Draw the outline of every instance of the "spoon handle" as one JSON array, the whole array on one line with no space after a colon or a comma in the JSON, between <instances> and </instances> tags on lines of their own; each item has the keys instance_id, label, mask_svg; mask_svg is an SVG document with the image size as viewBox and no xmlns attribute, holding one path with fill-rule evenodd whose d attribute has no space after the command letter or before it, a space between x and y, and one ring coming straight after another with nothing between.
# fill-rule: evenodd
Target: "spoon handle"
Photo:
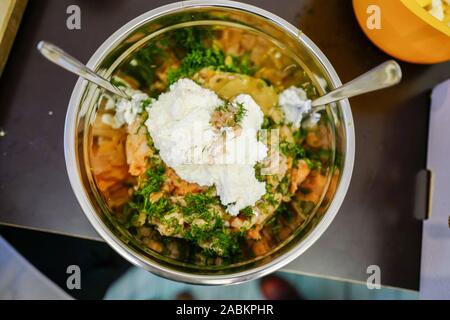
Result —
<instances>
[{"instance_id":1,"label":"spoon handle","mask_svg":"<svg viewBox=\"0 0 450 320\"><path fill-rule=\"evenodd\" d=\"M344 85L327 94L312 101L312 107L317 107L341 100L392 86L397 84L401 81L402 75L401 69L398 63L392 59L386 62L373 69Z\"/></svg>"},{"instance_id":2,"label":"spoon handle","mask_svg":"<svg viewBox=\"0 0 450 320\"><path fill-rule=\"evenodd\" d=\"M130 96L112 84L107 80L100 76L90 69L73 57L58 47L50 43L44 41L40 41L37 47L41 54L45 57L52 62L65 69L89 81L94 83L110 92L120 96L128 100L131 100Z\"/></svg>"}]
</instances>

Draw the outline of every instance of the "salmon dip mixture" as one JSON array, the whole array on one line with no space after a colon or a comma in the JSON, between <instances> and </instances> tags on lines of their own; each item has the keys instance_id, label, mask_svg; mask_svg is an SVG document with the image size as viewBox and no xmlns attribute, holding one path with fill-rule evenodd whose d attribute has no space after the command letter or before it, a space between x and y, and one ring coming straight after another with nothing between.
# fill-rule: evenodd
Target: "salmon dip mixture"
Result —
<instances>
[{"instance_id":1,"label":"salmon dip mixture","mask_svg":"<svg viewBox=\"0 0 450 320\"><path fill-rule=\"evenodd\" d=\"M277 245L292 236L308 219L311 212L321 202L327 186L332 154L332 138L325 113L311 111L311 100L318 96L317 90L304 70L289 56L271 42L249 32L229 27L192 27L172 31L145 44L114 73L111 82L130 96L131 101L103 93L90 132L89 160L96 185L115 220L142 246L156 253L182 261L219 265L265 255Z\"/></svg>"}]
</instances>

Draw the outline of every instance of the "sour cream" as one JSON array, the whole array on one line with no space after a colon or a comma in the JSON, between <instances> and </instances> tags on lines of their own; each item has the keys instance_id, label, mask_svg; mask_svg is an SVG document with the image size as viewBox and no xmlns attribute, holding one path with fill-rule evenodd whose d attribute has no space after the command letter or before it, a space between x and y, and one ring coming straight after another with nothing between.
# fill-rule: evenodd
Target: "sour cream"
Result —
<instances>
[{"instance_id":1,"label":"sour cream","mask_svg":"<svg viewBox=\"0 0 450 320\"><path fill-rule=\"evenodd\" d=\"M130 125L135 121L139 113L143 112L142 102L149 99L148 95L140 91L127 88L124 91L132 98L130 101L125 99L120 99L114 103L114 99L108 96L104 96L106 100L105 110L112 110L111 106L115 103L115 113L114 115L106 113L102 115L102 122L116 129L117 129L126 124Z\"/></svg>"},{"instance_id":2,"label":"sour cream","mask_svg":"<svg viewBox=\"0 0 450 320\"><path fill-rule=\"evenodd\" d=\"M145 124L162 159L167 165L174 169L179 176L186 181L204 186L215 186L222 204L227 207L227 212L232 215L237 215L239 211L249 206L253 206L266 192L265 183L256 179L254 165L267 157L267 147L257 139L257 133L261 128L263 121L263 112L250 95L239 95L231 103L242 105L246 111L240 123L240 131L229 128L215 129L211 123L211 117L214 111L224 103L215 92L201 87L191 80L187 79L180 79L170 87L169 91L160 95L147 110L149 117Z\"/></svg>"},{"instance_id":3,"label":"sour cream","mask_svg":"<svg viewBox=\"0 0 450 320\"><path fill-rule=\"evenodd\" d=\"M299 128L303 119L305 115L311 112L311 100L308 99L305 91L301 88L293 86L281 92L279 96L279 104L283 111L285 115L285 121L293 124L294 128Z\"/></svg>"}]
</instances>

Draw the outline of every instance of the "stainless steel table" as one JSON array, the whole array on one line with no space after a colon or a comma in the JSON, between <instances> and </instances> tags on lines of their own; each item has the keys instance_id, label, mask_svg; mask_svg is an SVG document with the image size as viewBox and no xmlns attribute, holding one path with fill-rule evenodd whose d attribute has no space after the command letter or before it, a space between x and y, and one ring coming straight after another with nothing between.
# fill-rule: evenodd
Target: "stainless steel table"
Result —
<instances>
[{"instance_id":1,"label":"stainless steel table","mask_svg":"<svg viewBox=\"0 0 450 320\"><path fill-rule=\"evenodd\" d=\"M98 236L86 220L72 192L66 173L63 150L63 131L65 112L76 78L42 59L34 48L41 38L53 42L85 61L110 34L137 15L168 2L139 0L123 1L42 0L30 1L4 73L0 81L0 126L7 134L0 138L0 223L98 240ZM425 167L429 95L429 89L450 75L450 63L432 66L402 64L406 80L398 87L351 100L355 120L357 143L356 161L353 179L348 195L334 223L315 245L285 269L294 272L355 281L366 281L366 270L369 265L379 265L382 272L382 283L386 285L418 290L419 280L422 223L413 218L414 178L417 172ZM346 81L389 58L365 38L354 18L350 0L254 1L249 2L271 11L298 26L320 46L335 67L342 80ZM66 27L66 9L72 3L81 7L81 30L70 31Z\"/></svg>"}]
</instances>

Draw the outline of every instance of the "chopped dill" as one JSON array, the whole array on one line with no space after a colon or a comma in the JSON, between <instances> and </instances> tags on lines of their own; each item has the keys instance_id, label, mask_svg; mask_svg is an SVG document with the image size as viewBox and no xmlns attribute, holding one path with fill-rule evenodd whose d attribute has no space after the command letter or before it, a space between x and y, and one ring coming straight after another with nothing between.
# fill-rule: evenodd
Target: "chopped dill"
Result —
<instances>
[{"instance_id":1,"label":"chopped dill","mask_svg":"<svg viewBox=\"0 0 450 320\"><path fill-rule=\"evenodd\" d=\"M249 206L245 208L240 211L240 215L247 219L251 219L249 218L253 217L254 213L252 207Z\"/></svg>"},{"instance_id":2,"label":"chopped dill","mask_svg":"<svg viewBox=\"0 0 450 320\"><path fill-rule=\"evenodd\" d=\"M165 166L162 164L157 164L149 168L146 173L146 179L136 191L135 191L131 200L128 204L129 206L128 210L130 210L138 213L143 212L150 216L159 216L167 212L172 211L173 207L171 203L167 199L163 198L159 199L157 202L153 203L149 200L151 194L160 190L165 180Z\"/></svg>"},{"instance_id":3,"label":"chopped dill","mask_svg":"<svg viewBox=\"0 0 450 320\"><path fill-rule=\"evenodd\" d=\"M153 100L151 98L147 98L149 99L146 99L141 102L142 104L142 106L144 109L152 104Z\"/></svg>"},{"instance_id":4,"label":"chopped dill","mask_svg":"<svg viewBox=\"0 0 450 320\"><path fill-rule=\"evenodd\" d=\"M226 227L221 219L217 219L212 223L207 225L206 227L202 226L192 225L189 231L185 235L186 239L200 245L205 243L209 243L209 248L203 249L204 253L208 254L209 253L215 255L218 251L223 257L228 257L237 252L240 246L240 241L243 235L239 232L234 232L230 229Z\"/></svg>"},{"instance_id":5,"label":"chopped dill","mask_svg":"<svg viewBox=\"0 0 450 320\"><path fill-rule=\"evenodd\" d=\"M220 71L244 74L251 74L253 69L249 65L248 60L243 60L241 61L235 57L228 59L224 52L218 48L214 47L212 48L196 47L186 55L181 62L180 66L176 69L170 70L168 74L168 83L171 84L182 78L189 78L191 77L200 70L206 67L210 67Z\"/></svg>"},{"instance_id":6,"label":"chopped dill","mask_svg":"<svg viewBox=\"0 0 450 320\"><path fill-rule=\"evenodd\" d=\"M173 204L166 198L162 198L157 201L153 203L149 200L146 200L144 203L143 212L152 217L162 217L167 214L172 212L175 208Z\"/></svg>"},{"instance_id":7,"label":"chopped dill","mask_svg":"<svg viewBox=\"0 0 450 320\"><path fill-rule=\"evenodd\" d=\"M297 160L302 159L306 157L306 153L305 149L301 146L295 143L290 143L286 141L284 141L280 143L279 148L280 146L280 151L286 156L291 157Z\"/></svg>"},{"instance_id":8,"label":"chopped dill","mask_svg":"<svg viewBox=\"0 0 450 320\"><path fill-rule=\"evenodd\" d=\"M209 28L205 28L192 27L188 28L184 28L173 31L169 36L171 41L177 49L177 52L183 51L185 52L190 52L196 49L201 49L204 45L205 40L211 37L212 30Z\"/></svg>"},{"instance_id":9,"label":"chopped dill","mask_svg":"<svg viewBox=\"0 0 450 320\"><path fill-rule=\"evenodd\" d=\"M237 104L236 102L238 109L234 117L235 123L237 124L241 122L245 115L246 115L247 111L244 106L243 104L238 102Z\"/></svg>"},{"instance_id":10,"label":"chopped dill","mask_svg":"<svg viewBox=\"0 0 450 320\"><path fill-rule=\"evenodd\" d=\"M262 129L267 130L268 130L272 129L277 128L277 124L275 122L271 117L265 116L264 119L262 126Z\"/></svg>"},{"instance_id":11,"label":"chopped dill","mask_svg":"<svg viewBox=\"0 0 450 320\"><path fill-rule=\"evenodd\" d=\"M189 194L185 196L186 205L181 208L183 214L197 218L203 219L204 221L208 222L214 219L215 215L214 211L210 207L211 205L219 203L216 197L212 197L202 193L196 194Z\"/></svg>"},{"instance_id":12,"label":"chopped dill","mask_svg":"<svg viewBox=\"0 0 450 320\"><path fill-rule=\"evenodd\" d=\"M255 171L255 176L258 181L263 182L266 180L263 178L262 171L262 167L261 163L257 163L254 167Z\"/></svg>"}]
</instances>

